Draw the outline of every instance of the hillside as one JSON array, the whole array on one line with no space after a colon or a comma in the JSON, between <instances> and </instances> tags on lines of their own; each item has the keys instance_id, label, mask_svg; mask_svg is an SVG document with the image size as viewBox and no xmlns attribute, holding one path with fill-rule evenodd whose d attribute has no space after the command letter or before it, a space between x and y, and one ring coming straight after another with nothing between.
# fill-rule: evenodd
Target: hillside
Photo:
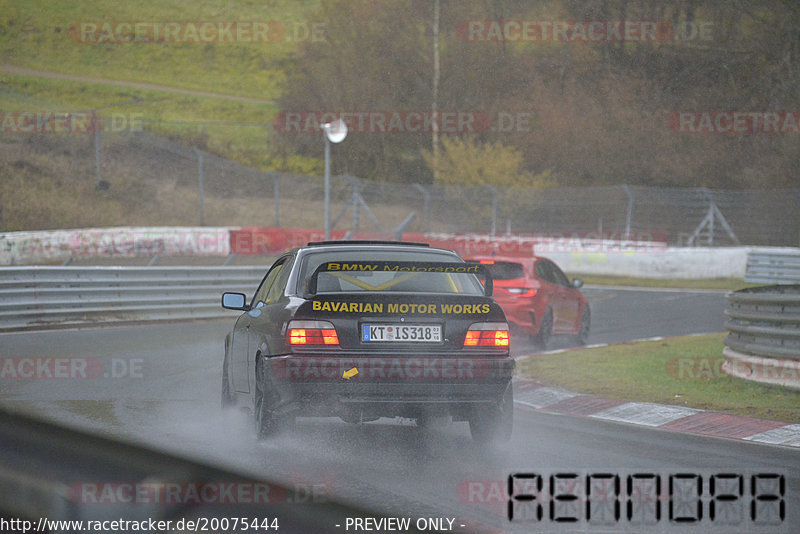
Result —
<instances>
[{"instance_id":1,"label":"hillside","mask_svg":"<svg viewBox=\"0 0 800 534\"><path fill-rule=\"evenodd\" d=\"M356 128L334 151L332 171L402 188L411 183L477 187L480 204L486 203L486 187L569 187L592 196L594 189L621 185L745 190L795 189L800 168L800 147L797 143L800 84L800 5L769 0L721 3L710 1L519 2L433 2L429 0L235 0L227 3L147 0L142 2L31 0L3 3L0 12L0 179L0 230L112 224L191 224L198 217L195 150L261 171L313 176L322 174L322 142L317 122L326 112L366 114L368 127ZM259 215L270 184L220 175L206 181L205 224L247 224L272 217ZM576 21L593 21L607 29L626 20L638 28L658 20L658 39L561 39L555 32L536 39L511 39L488 23L561 25L576 33ZM96 142L91 132L72 132L43 139L15 129L15 119L26 113L60 115L95 109L104 124ZM304 227L320 222L318 199L304 199L302 186L280 220ZM487 215L466 192L451 201L465 205L445 226L485 226ZM128 143L126 135L140 133L174 147L179 159ZM446 127L434 136L432 107L441 115L467 117L465 128ZM500 222L512 223L512 202L523 203L524 197L500 202ZM574 223L586 232L610 222L578 216ZM728 131L720 125L733 117L751 117L747 127ZM308 119L298 131L286 128L287 111ZM403 220L410 210L386 208L393 225ZM764 128L768 117L781 120L780 132ZM381 125L397 120L403 128L387 131ZM3 65L45 72L3 71ZM409 189L410 204L419 203L419 193ZM420 116L421 131L408 125ZM86 207L71 201L79 193Z\"/></svg>"},{"instance_id":2,"label":"hillside","mask_svg":"<svg viewBox=\"0 0 800 534\"><path fill-rule=\"evenodd\" d=\"M34 0L23 2L5 1L0 14L0 63L64 73L152 83L185 88L270 99L279 97L286 73L286 65L297 44L288 40L296 23L301 28L309 22L307 14L319 5L320 0L233 1L222 4L210 1L160 0L145 0L134 2L115 0L99 0L88 2L53 0ZM187 38L178 43L160 43L157 36L152 43L120 43L115 38L101 39L102 31L97 32L96 39L85 38L80 34L81 23L97 23L102 21L111 22L115 31L120 22L186 21L201 24L207 21L272 21L288 28L287 39L264 42L229 42L207 44ZM294 33L301 38L304 34L299 30Z\"/></svg>"}]
</instances>

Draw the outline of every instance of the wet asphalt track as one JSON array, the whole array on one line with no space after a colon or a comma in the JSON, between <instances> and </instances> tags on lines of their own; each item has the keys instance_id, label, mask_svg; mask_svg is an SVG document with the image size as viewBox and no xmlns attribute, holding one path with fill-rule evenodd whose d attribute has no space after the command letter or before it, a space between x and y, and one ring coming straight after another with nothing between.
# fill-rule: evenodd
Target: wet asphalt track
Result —
<instances>
[{"instance_id":1,"label":"wet asphalt track","mask_svg":"<svg viewBox=\"0 0 800 534\"><path fill-rule=\"evenodd\" d=\"M108 372L135 375L84 380L3 381L0 400L19 411L31 411L74 426L91 429L294 485L304 494L311 490L382 511L413 517L455 517L458 523L501 531L678 532L674 524L668 528L666 502L661 522L643 529L624 522L611 526L557 523L546 518L537 525L510 524L505 517L505 499L496 497L511 472L576 473L582 476L599 472L625 475L633 472L661 474L694 473L707 477L719 472L746 474L777 471L787 475L787 521L768 528L764 532L791 532L800 521L800 453L792 449L655 430L589 419L544 414L517 407L514 435L510 444L486 451L472 444L465 423L427 431L385 419L358 427L335 420L301 420L293 434L265 443L256 442L246 420L239 415L222 414L218 409L222 340L232 321L219 321L22 333L0 335L0 356L62 356L99 358ZM591 301L594 321L590 343L602 343L657 336L722 331L724 299L723 293L608 289L589 288L584 291ZM757 530L746 520L737 526L705 522L704 532L747 532ZM534 351L525 340L514 340L516 354ZM568 347L568 340L556 340L551 348Z\"/></svg>"}]
</instances>

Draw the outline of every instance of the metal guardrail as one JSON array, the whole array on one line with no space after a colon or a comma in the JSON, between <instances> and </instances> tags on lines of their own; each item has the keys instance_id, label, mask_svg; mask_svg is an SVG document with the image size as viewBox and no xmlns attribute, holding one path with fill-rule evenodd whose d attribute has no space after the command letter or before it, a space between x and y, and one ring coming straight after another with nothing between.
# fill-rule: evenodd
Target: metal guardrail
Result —
<instances>
[{"instance_id":1,"label":"metal guardrail","mask_svg":"<svg viewBox=\"0 0 800 534\"><path fill-rule=\"evenodd\" d=\"M49 326L93 324L107 322L227 317L233 313L220 308L220 298L222 291L241 291L249 294L253 293L266 271L264 267L238 267L0 267L0 330L26 329Z\"/></svg>"},{"instance_id":2,"label":"metal guardrail","mask_svg":"<svg viewBox=\"0 0 800 534\"><path fill-rule=\"evenodd\" d=\"M744 280L748 282L761 283L796 284L800 283L800 250L773 251L753 250L748 253L746 272Z\"/></svg>"},{"instance_id":3,"label":"metal guardrail","mask_svg":"<svg viewBox=\"0 0 800 534\"><path fill-rule=\"evenodd\" d=\"M775 285L741 290L727 294L729 306L725 311L727 319L725 326L729 333L724 342L725 346L723 353L727 359L722 369L734 376L764 383L778 384L800 389L800 284L788 285Z\"/></svg>"}]
</instances>

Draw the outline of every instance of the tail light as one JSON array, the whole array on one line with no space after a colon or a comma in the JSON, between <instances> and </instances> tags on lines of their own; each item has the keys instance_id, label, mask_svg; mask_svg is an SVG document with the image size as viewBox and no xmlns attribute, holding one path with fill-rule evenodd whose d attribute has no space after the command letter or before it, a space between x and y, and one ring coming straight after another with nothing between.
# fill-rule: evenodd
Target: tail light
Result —
<instances>
[{"instance_id":1,"label":"tail light","mask_svg":"<svg viewBox=\"0 0 800 534\"><path fill-rule=\"evenodd\" d=\"M536 289L532 288L520 287L509 287L504 289L510 293L516 296L523 297L532 297L536 295Z\"/></svg>"},{"instance_id":2,"label":"tail light","mask_svg":"<svg viewBox=\"0 0 800 534\"><path fill-rule=\"evenodd\" d=\"M334 325L326 321L291 321L288 326L287 333L287 343L290 345L339 345L338 336Z\"/></svg>"},{"instance_id":3,"label":"tail light","mask_svg":"<svg viewBox=\"0 0 800 534\"><path fill-rule=\"evenodd\" d=\"M473 323L467 332L464 343L464 347L509 347L509 332L507 323Z\"/></svg>"}]
</instances>

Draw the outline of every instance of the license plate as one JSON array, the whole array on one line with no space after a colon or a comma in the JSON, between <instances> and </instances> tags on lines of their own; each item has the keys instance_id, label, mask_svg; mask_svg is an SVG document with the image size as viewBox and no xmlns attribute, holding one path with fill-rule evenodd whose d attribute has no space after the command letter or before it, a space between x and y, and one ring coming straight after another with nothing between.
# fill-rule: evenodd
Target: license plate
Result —
<instances>
[{"instance_id":1,"label":"license plate","mask_svg":"<svg viewBox=\"0 0 800 534\"><path fill-rule=\"evenodd\" d=\"M384 324L376 325L362 324L362 342L402 342L439 343L442 339L441 333L442 329L441 325L406 325Z\"/></svg>"}]
</instances>

